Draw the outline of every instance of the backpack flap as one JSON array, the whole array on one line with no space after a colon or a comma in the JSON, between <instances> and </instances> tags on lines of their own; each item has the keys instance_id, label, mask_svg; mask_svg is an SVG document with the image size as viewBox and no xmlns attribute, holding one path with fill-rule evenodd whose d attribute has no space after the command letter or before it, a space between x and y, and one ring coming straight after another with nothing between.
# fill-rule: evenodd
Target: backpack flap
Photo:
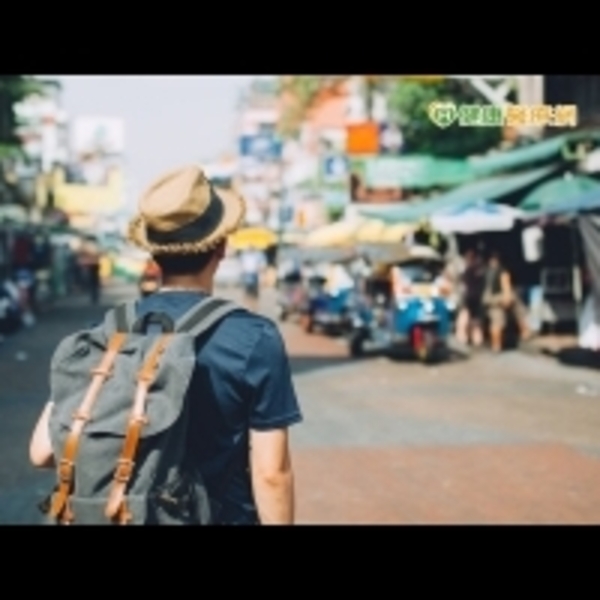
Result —
<instances>
[{"instance_id":1,"label":"backpack flap","mask_svg":"<svg viewBox=\"0 0 600 600\"><path fill-rule=\"evenodd\" d=\"M80 439L77 460L84 468L75 469L75 486L78 497L93 497L107 493L115 472L128 428L137 387L137 377L144 361L156 340L149 336L133 336L129 336L114 366L113 374L102 386ZM155 380L149 389L145 409L147 421L140 433L140 446L135 468L144 466L149 472L139 473L137 469L132 483L139 479L144 480L156 466L153 461L147 461L148 453L160 449L168 440L151 440L179 426L178 421L184 414L185 398L195 366L195 356L193 339L183 335L174 337L161 358ZM52 399L56 403L49 423L56 457L62 458L67 437L73 425L73 416L77 411L90 383L90 371L96 367L104 352L105 337L100 331L87 338L87 353L66 354L64 359L55 365L52 375Z\"/></svg>"},{"instance_id":2,"label":"backpack flap","mask_svg":"<svg viewBox=\"0 0 600 600\"><path fill-rule=\"evenodd\" d=\"M102 387L92 411L92 417L85 427L85 436L102 435L124 437L137 386L138 373L156 340L151 336L130 335L125 343L117 360L112 374ZM182 412L185 397L195 366L194 339L184 335L177 335L172 340L161 358L155 380L150 387L147 408L148 423L144 429L144 437L155 435L170 427ZM105 350L104 335L88 334L72 341L72 352L63 352L62 360L55 364L51 373L51 399L56 405L52 414L51 425L56 433L63 429L70 429L73 419L91 379L90 373L97 365Z\"/></svg>"}]
</instances>

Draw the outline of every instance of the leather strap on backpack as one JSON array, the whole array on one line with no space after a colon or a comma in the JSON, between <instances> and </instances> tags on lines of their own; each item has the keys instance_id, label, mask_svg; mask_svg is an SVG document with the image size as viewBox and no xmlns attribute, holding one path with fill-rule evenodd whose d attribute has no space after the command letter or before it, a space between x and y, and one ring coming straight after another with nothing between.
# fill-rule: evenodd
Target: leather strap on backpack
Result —
<instances>
[{"instance_id":1,"label":"leather strap on backpack","mask_svg":"<svg viewBox=\"0 0 600 600\"><path fill-rule=\"evenodd\" d=\"M81 435L85 426L91 417L91 411L99 395L100 389L110 375L115 361L127 337L125 333L116 333L110 339L106 353L97 368L92 371L92 381L84 398L77 411L73 416L73 424L65 444L65 450L57 468L58 482L58 489L52 497L49 514L54 518L65 524L73 523L74 517L69 501L69 497L72 492L74 481L75 461Z\"/></svg>"},{"instance_id":2,"label":"leather strap on backpack","mask_svg":"<svg viewBox=\"0 0 600 600\"><path fill-rule=\"evenodd\" d=\"M142 429L147 422L146 413L146 403L149 390L156 377L161 358L173 336L179 333L197 336L209 329L231 312L238 310L238 306L229 301L216 298L209 297L196 305L177 322L174 333L163 334L153 348L138 375L138 384L124 444L115 472L113 484L105 510L105 515L110 519L120 524L126 524L132 522L132 516L127 505L127 487L132 477L135 465L134 460L138 447Z\"/></svg>"},{"instance_id":3,"label":"leather strap on backpack","mask_svg":"<svg viewBox=\"0 0 600 600\"><path fill-rule=\"evenodd\" d=\"M132 516L127 506L126 497L127 486L132 476L135 464L134 459L137 451L142 429L147 422L146 411L146 403L149 390L156 377L161 358L172 338L172 333L160 337L158 341L153 348L138 375L138 384L124 444L115 472L113 484L106 507L105 514L108 518L122 524L130 523Z\"/></svg>"}]
</instances>

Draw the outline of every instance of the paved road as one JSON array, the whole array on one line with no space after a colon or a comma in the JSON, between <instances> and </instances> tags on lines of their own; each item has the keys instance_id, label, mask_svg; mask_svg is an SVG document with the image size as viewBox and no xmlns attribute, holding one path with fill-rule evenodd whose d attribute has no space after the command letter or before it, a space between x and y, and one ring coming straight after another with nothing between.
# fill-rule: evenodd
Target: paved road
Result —
<instances>
[{"instance_id":1,"label":"paved road","mask_svg":"<svg viewBox=\"0 0 600 600\"><path fill-rule=\"evenodd\" d=\"M295 324L281 325L292 360L295 380L305 415L305 423L295 428L292 436L297 477L299 523L600 523L600 374L560 366L548 359L514 352L499 357L483 356L434 368L377 358L349 363L343 346L335 340L304 334ZM51 314L34 330L10 339L0 350L0 449L5 460L0 464L0 523L33 523L39 520L33 507L52 483L52 475L41 475L28 467L26 454L29 434L47 394L47 364L57 340L70 330L94 319L99 311L74 301ZM130 289L115 289L109 301L126 296ZM267 298L260 308L272 316L273 302ZM14 355L24 349L28 360L18 361Z\"/></svg>"}]
</instances>

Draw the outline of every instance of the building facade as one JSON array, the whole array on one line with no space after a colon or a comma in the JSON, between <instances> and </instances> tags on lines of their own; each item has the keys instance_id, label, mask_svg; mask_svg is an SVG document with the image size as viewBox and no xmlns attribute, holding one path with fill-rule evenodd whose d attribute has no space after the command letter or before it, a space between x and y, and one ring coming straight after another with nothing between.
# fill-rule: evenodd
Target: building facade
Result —
<instances>
[{"instance_id":1,"label":"building facade","mask_svg":"<svg viewBox=\"0 0 600 600\"><path fill-rule=\"evenodd\" d=\"M544 103L550 105L576 105L578 109L579 127L588 128L600 126L600 75L545 75L544 80Z\"/></svg>"}]
</instances>

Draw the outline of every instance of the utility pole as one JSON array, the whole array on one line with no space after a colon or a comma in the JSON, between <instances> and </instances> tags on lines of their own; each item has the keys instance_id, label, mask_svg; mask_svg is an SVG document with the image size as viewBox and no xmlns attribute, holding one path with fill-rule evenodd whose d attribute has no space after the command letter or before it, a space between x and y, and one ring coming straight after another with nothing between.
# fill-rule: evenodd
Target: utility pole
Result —
<instances>
[{"instance_id":1,"label":"utility pole","mask_svg":"<svg viewBox=\"0 0 600 600\"><path fill-rule=\"evenodd\" d=\"M540 105L544 103L544 88L545 76L541 75L526 75L517 77L517 92L519 104L530 105Z\"/></svg>"},{"instance_id":2,"label":"utility pole","mask_svg":"<svg viewBox=\"0 0 600 600\"><path fill-rule=\"evenodd\" d=\"M518 104L526 106L540 106L544 104L544 75L526 75L524 76L518 76L516 84L517 88L517 98ZM528 126L521 129L524 134L537 138L542 136L544 128L537 126Z\"/></svg>"}]
</instances>

